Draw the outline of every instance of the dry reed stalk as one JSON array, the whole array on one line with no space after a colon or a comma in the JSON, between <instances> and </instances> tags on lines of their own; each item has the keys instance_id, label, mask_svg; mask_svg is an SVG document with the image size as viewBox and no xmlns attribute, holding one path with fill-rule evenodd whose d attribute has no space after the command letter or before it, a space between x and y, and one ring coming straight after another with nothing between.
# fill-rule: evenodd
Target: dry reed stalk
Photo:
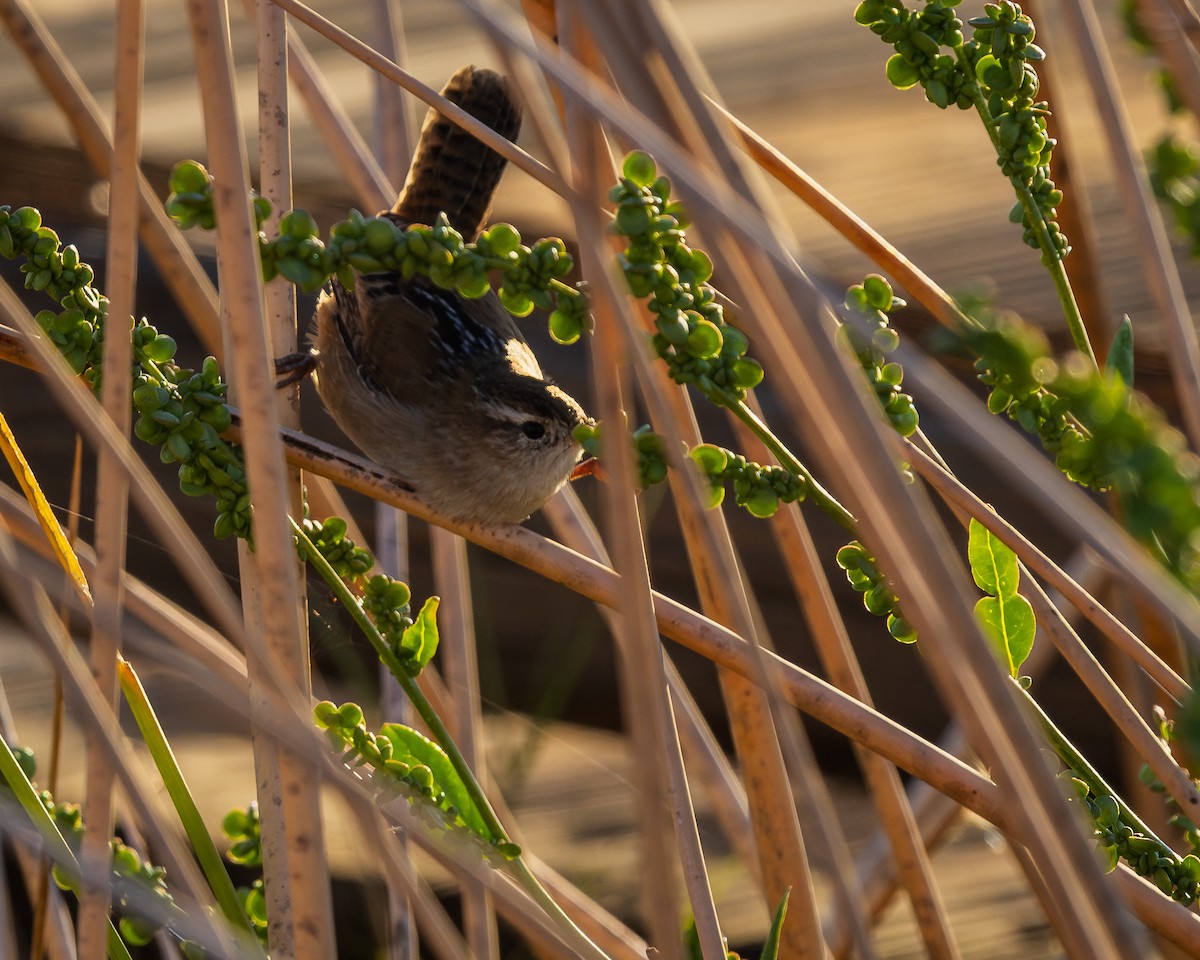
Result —
<instances>
[{"instance_id":1,"label":"dry reed stalk","mask_svg":"<svg viewBox=\"0 0 1200 960\"><path fill-rule=\"evenodd\" d=\"M465 540L452 533L433 526L429 532L435 590L443 599L438 611L442 671L451 701L447 722L464 758L487 793L488 785L484 748L471 588ZM467 940L478 960L490 960L499 956L498 933L489 895L481 884L468 880L462 884L463 920Z\"/></svg>"},{"instance_id":2,"label":"dry reed stalk","mask_svg":"<svg viewBox=\"0 0 1200 960\"><path fill-rule=\"evenodd\" d=\"M321 139L330 151L361 203L371 210L387 208L394 200L396 193L393 180L384 172L360 135L338 104L332 91L311 54L298 36L293 33L289 35L289 71L292 82L305 103L310 118L321 133Z\"/></svg>"},{"instance_id":3,"label":"dry reed stalk","mask_svg":"<svg viewBox=\"0 0 1200 960\"><path fill-rule=\"evenodd\" d=\"M220 0L191 0L188 4L203 99L206 137L214 184L226 353L232 360L231 383L249 412L244 421L246 477L254 498L255 552L243 566L243 601L250 626L246 635L252 689L284 684L308 698L307 646L297 607L299 578L286 509L290 497L279 438L257 254L256 229L250 210L245 151L236 112L233 69L226 11ZM332 908L320 821L318 783L301 759L257 739L255 752L262 793L262 840L271 948L301 960L321 960L333 952ZM264 651L271 651L287 672L278 676L267 672Z\"/></svg>"},{"instance_id":4,"label":"dry reed stalk","mask_svg":"<svg viewBox=\"0 0 1200 960\"><path fill-rule=\"evenodd\" d=\"M109 178L112 172L113 138L98 104L64 53L24 0L0 0L0 18L70 126L87 160L101 177ZM179 231L166 215L155 190L139 172L138 189L142 240L184 313L203 338L205 330L210 335L206 342L211 350L220 344L216 325L217 299L215 289Z\"/></svg>"},{"instance_id":5,"label":"dry reed stalk","mask_svg":"<svg viewBox=\"0 0 1200 960\"><path fill-rule=\"evenodd\" d=\"M724 833L752 880L761 888L762 878L757 849L752 840L753 832L745 790L704 718L669 655L665 655L666 674L677 722L683 720L678 732L685 757L698 769L693 779L704 784ZM573 491L568 487L542 507L557 538L567 547L599 563L608 564L609 560L598 533ZM601 605L598 610L611 627L612 612Z\"/></svg>"},{"instance_id":6,"label":"dry reed stalk","mask_svg":"<svg viewBox=\"0 0 1200 960\"><path fill-rule=\"evenodd\" d=\"M764 670L749 680L724 671L719 672L737 752L742 764L768 901L777 904L785 889L792 888L792 925L784 930L784 952L821 950L820 928L807 861L793 803L784 755L799 781L812 784L803 797L818 833L833 847L829 860L835 893L862 922L857 925L859 950L865 958L873 954L849 864L837 819L821 815L830 805L812 801L824 795L823 785L811 762L811 750L791 711L784 712ZM704 123L708 111L697 85L709 85L698 63L682 55L679 40L663 25L661 5L634 4L618 15L613 8L588 5L594 19L592 35L604 42L603 47L629 101L663 129L685 142L700 163L721 165L721 173L733 184L742 181L734 158L722 147L713 122ZM705 510L706 495L690 471L670 475L684 538L705 613L739 632L757 650L758 634L722 513ZM643 391L655 412L654 423L666 432L668 448L699 442L692 414L679 388L668 383L660 366L648 373L640 324L632 319L641 315L624 297L630 351ZM640 54L647 42L657 55L643 61ZM697 124L678 122L684 116L700 120Z\"/></svg>"},{"instance_id":7,"label":"dry reed stalk","mask_svg":"<svg viewBox=\"0 0 1200 960\"><path fill-rule=\"evenodd\" d=\"M631 451L623 444L613 446L611 472L622 481L606 485L602 497L602 529L620 579L623 599L614 625L623 721L636 761L631 768L637 793L638 828L645 871L641 879L641 910L651 943L668 960L681 959L676 861L669 845L673 830L669 806L668 754L678 749L668 717L665 672L653 611L652 593L633 482L635 472ZM599 277L607 268L598 253L605 248L604 225L591 215L592 204L581 199L598 196L599 186L611 165L596 127L586 121L577 100L567 95L564 99L566 141L572 160L570 201L587 274ZM597 398L595 412L621 436L626 428L626 405L630 396L625 345L620 334L619 307L605 287L592 305L598 328L592 343L593 389ZM559 40L592 64L591 83L604 83L594 45L584 31L576 7L559 6ZM693 904L693 912L710 911L710 893ZM689 836L677 833L676 839L681 846Z\"/></svg>"},{"instance_id":8,"label":"dry reed stalk","mask_svg":"<svg viewBox=\"0 0 1200 960\"><path fill-rule=\"evenodd\" d=\"M1194 117L1200 117L1200 64L1196 57L1196 50L1189 44L1182 20L1187 15L1174 0L1139 0L1136 4L1137 18L1162 60L1165 67L1173 82L1173 90ZM1196 17L1193 10L1190 17Z\"/></svg>"},{"instance_id":9,"label":"dry reed stalk","mask_svg":"<svg viewBox=\"0 0 1200 960\"><path fill-rule=\"evenodd\" d=\"M773 722L769 686L723 671L719 674L737 749L751 793L749 805L769 904L778 902L785 889L792 888L791 922L784 932L785 952L821 949L812 884L775 728L787 729L787 720L777 713ZM689 557L706 613L753 639L755 627L741 591L739 573L720 514L705 512L688 473L672 475ZM695 431L677 421L690 422L690 415L677 405L671 413L651 392L651 401L658 411L655 422L668 432L668 444L684 429ZM614 48L623 49L610 20L592 24L591 35L604 44L604 54L611 60ZM645 85L629 84L644 96L678 100L680 93L656 84L657 78L647 71ZM636 326L628 331L627 349L646 390L640 331ZM660 100L650 108L663 127L670 127L671 108ZM842 897L852 902L854 896L840 875L834 879ZM798 771L803 768L802 752L794 746L789 752ZM629 308L628 297L622 297L625 318L638 315ZM860 941L867 955L870 949L864 926ZM672 385L667 396L673 401L683 399ZM587 7L592 15L599 13L599 8ZM829 831L836 831L836 824L827 824ZM628 55L625 59L631 64L637 59ZM670 419L677 419L672 431Z\"/></svg>"},{"instance_id":10,"label":"dry reed stalk","mask_svg":"<svg viewBox=\"0 0 1200 960\"><path fill-rule=\"evenodd\" d=\"M141 0L121 0L117 7L113 129L115 134L110 178L106 285L109 289L109 320L116 328L103 342L103 360L109 370L130 370L133 357L131 326L136 284L139 159L144 16ZM94 602L88 661L99 699L113 716L117 716L119 692L117 676L123 603L120 584L127 554L128 482L114 454L101 451L97 468L96 525L97 576L92 583ZM111 901L110 862L115 813L113 791L115 773L97 730L87 726L85 734L86 769L84 798L85 828L79 856L83 872L102 879L96 884L85 882L80 891L77 939L80 958L100 958L105 955ZM131 379L127 376L110 376L102 382L103 409L119 434L128 436L131 423Z\"/></svg>"},{"instance_id":11,"label":"dry reed stalk","mask_svg":"<svg viewBox=\"0 0 1200 960\"><path fill-rule=\"evenodd\" d=\"M417 119L411 101L397 86L378 74L373 73L374 85L373 93L374 103L372 139L379 164L390 183L396 184L403 182L416 146ZM371 5L375 26L376 50L403 69L407 69L408 60L407 41L400 7L386 0L375 0Z\"/></svg>"},{"instance_id":12,"label":"dry reed stalk","mask_svg":"<svg viewBox=\"0 0 1200 960\"><path fill-rule=\"evenodd\" d=\"M1168 0L1171 9L1178 21L1181 30L1195 48L1200 52L1200 16L1189 0Z\"/></svg>"},{"instance_id":13,"label":"dry reed stalk","mask_svg":"<svg viewBox=\"0 0 1200 960\"><path fill-rule=\"evenodd\" d=\"M805 840L797 820L789 771L804 788L800 801L828 853L833 886L839 903L855 918L857 948L864 957L874 956L856 882L846 872L852 862L837 818L827 815L830 805L811 802L824 793L824 784L812 761L808 740L778 705L779 698L762 663L759 647L767 645L761 622L751 607L750 585L744 583L723 514L706 510L696 474L679 462L669 478L703 613L746 637L755 673L748 677L721 670L719 676L742 773L769 910L790 887L803 921L795 935L809 944L820 945L819 920ZM660 364L650 368L636 340L637 330L630 330L636 372L656 427L663 432L669 451L696 445L700 439L686 394L667 381ZM627 303L626 316L636 316Z\"/></svg>"},{"instance_id":14,"label":"dry reed stalk","mask_svg":"<svg viewBox=\"0 0 1200 960\"><path fill-rule=\"evenodd\" d=\"M1200 344L1160 215L1150 191L1144 166L1133 140L1129 118L1115 80L1117 75L1093 5L1087 0L1068 0L1064 5L1072 37L1082 57L1089 84L1105 129L1117 181L1151 296L1170 347L1168 354L1185 430L1194 449L1200 449Z\"/></svg>"},{"instance_id":15,"label":"dry reed stalk","mask_svg":"<svg viewBox=\"0 0 1200 960\"><path fill-rule=\"evenodd\" d=\"M440 96L434 89L423 83L373 48L359 40L298 0L271 0L291 15L342 48L381 75L414 95L475 136L533 178L562 196L567 189L560 175L502 137L490 128Z\"/></svg>"},{"instance_id":16,"label":"dry reed stalk","mask_svg":"<svg viewBox=\"0 0 1200 960\"><path fill-rule=\"evenodd\" d=\"M378 208L382 209L395 193L394 184L402 183L415 148L413 133L416 128L411 104L404 92L377 74L371 74L374 78L373 137L374 155L368 154L372 161L378 159L382 179L387 183ZM375 534L377 561L383 570L396 579L408 582L408 518L403 512L382 504L375 504ZM418 960L419 944L415 912L410 898L388 887L386 950L390 960ZM407 48L400 10L388 0L374 0L371 6L376 27L377 44L382 53L402 67L407 66ZM378 667L381 712L385 717L411 725L415 719L415 711L386 667L381 662ZM397 836L398 857L408 857L410 847L406 837ZM363 201L367 209L374 209L365 196Z\"/></svg>"},{"instance_id":17,"label":"dry reed stalk","mask_svg":"<svg viewBox=\"0 0 1200 960\"><path fill-rule=\"evenodd\" d=\"M554 898L591 940L613 960L642 960L647 956L648 946L642 938L617 918L608 913L596 902L566 880L548 865L538 859L536 855L526 853L526 859L531 870L546 887Z\"/></svg>"},{"instance_id":18,"label":"dry reed stalk","mask_svg":"<svg viewBox=\"0 0 1200 960\"><path fill-rule=\"evenodd\" d=\"M727 953L709 880L679 738L670 686L666 690L666 707L670 728L667 750L668 772L668 797L672 810L684 881L692 911L694 925L703 960L725 960Z\"/></svg>"},{"instance_id":19,"label":"dry reed stalk","mask_svg":"<svg viewBox=\"0 0 1200 960\"><path fill-rule=\"evenodd\" d=\"M956 957L958 952L928 855L896 769L879 756L856 745L855 754L897 865L899 878L908 895L930 957ZM771 522L772 531L813 636L814 642L825 670L836 685L869 707L872 700L847 631L836 604L802 513L797 507L781 510ZM844 942L848 948L852 940L848 931ZM766 451L760 449L757 454L765 459Z\"/></svg>"}]
</instances>

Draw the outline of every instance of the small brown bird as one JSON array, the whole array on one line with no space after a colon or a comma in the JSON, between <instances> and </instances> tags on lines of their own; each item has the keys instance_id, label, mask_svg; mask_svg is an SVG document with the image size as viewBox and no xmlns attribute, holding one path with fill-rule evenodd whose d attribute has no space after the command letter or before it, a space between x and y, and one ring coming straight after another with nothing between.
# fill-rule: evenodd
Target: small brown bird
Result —
<instances>
[{"instance_id":1,"label":"small brown bird","mask_svg":"<svg viewBox=\"0 0 1200 960\"><path fill-rule=\"evenodd\" d=\"M571 431L589 420L577 402L544 376L533 352L494 292L470 301L419 276L407 280L397 271L360 276L352 292L334 280L317 304L313 345L305 365L315 369L318 393L341 429L371 458L403 475L432 506L452 519L485 523L517 522L526 518L566 481L583 453ZM423 127L417 153L398 201L386 215L398 225L432 224L440 212L465 239L475 239L485 220L506 159L431 109ZM508 139L514 139L520 127L520 111L503 76L483 68L463 67L451 78L441 94Z\"/></svg>"}]
</instances>

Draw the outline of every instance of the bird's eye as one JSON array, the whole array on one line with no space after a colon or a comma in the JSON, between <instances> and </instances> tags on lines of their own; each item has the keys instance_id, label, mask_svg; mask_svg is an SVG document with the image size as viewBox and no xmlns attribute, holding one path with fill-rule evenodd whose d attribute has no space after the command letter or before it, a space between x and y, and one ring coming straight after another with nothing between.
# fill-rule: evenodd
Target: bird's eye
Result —
<instances>
[{"instance_id":1,"label":"bird's eye","mask_svg":"<svg viewBox=\"0 0 1200 960\"><path fill-rule=\"evenodd\" d=\"M532 440L537 440L542 438L545 434L546 430L542 423L535 421L525 421L520 428L523 434L528 438Z\"/></svg>"}]
</instances>

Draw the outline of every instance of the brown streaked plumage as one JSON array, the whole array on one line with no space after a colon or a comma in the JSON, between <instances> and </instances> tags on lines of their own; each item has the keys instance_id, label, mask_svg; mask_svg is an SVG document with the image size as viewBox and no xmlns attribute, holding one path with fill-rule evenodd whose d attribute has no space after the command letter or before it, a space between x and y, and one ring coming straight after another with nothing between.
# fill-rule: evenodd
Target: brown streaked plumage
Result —
<instances>
[{"instance_id":1,"label":"brown streaked plumage","mask_svg":"<svg viewBox=\"0 0 1200 960\"><path fill-rule=\"evenodd\" d=\"M397 271L360 276L352 292L334 281L318 302L312 356L319 395L340 427L368 456L402 474L431 505L453 519L488 523L523 520L566 481L582 452L571 431L588 419L576 402L546 378L514 321L493 293L469 301L418 276L407 281ZM506 161L467 132L430 110L409 176L390 216L399 226L433 222L441 212L467 240L479 234ZM449 80L442 94L511 141L519 130L520 112L504 78L489 70L465 66Z\"/></svg>"}]
</instances>

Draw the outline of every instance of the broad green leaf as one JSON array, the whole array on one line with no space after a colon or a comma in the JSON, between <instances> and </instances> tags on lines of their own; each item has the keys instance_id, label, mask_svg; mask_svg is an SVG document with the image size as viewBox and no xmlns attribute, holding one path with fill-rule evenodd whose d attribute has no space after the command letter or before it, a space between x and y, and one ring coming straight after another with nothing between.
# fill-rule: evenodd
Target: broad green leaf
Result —
<instances>
[{"instance_id":1,"label":"broad green leaf","mask_svg":"<svg viewBox=\"0 0 1200 960\"><path fill-rule=\"evenodd\" d=\"M391 741L394 749L393 758L407 763L410 757L430 770L437 785L445 794L447 800L459 814L468 828L486 841L496 840L486 827L482 816L446 753L438 744L409 727L390 722L381 728L380 735Z\"/></svg>"},{"instance_id":2,"label":"broad green leaf","mask_svg":"<svg viewBox=\"0 0 1200 960\"><path fill-rule=\"evenodd\" d=\"M1006 597L984 597L979 600L975 608L976 615L985 627L988 635L993 642L998 656L1013 678L1018 678L1020 667L1031 651L1036 631L1036 622L1032 608L1028 601L1018 594Z\"/></svg>"},{"instance_id":3,"label":"broad green leaf","mask_svg":"<svg viewBox=\"0 0 1200 960\"><path fill-rule=\"evenodd\" d=\"M1015 594L1019 580L1019 573L1014 552L992 535L983 525L972 519L969 530L968 557L974 580L981 590L994 596L1010 596Z\"/></svg>"},{"instance_id":4,"label":"broad green leaf","mask_svg":"<svg viewBox=\"0 0 1200 960\"><path fill-rule=\"evenodd\" d=\"M1109 350L1105 366L1106 370L1119 376L1127 387L1132 388L1134 373L1134 352L1132 322L1127 314L1119 326Z\"/></svg>"},{"instance_id":5,"label":"broad green leaf","mask_svg":"<svg viewBox=\"0 0 1200 960\"><path fill-rule=\"evenodd\" d=\"M409 655L403 662L412 675L416 676L430 661L435 654L439 641L439 633L436 620L436 614L440 601L440 597L432 596L426 600L414 622L404 630L399 648Z\"/></svg>"}]
</instances>

